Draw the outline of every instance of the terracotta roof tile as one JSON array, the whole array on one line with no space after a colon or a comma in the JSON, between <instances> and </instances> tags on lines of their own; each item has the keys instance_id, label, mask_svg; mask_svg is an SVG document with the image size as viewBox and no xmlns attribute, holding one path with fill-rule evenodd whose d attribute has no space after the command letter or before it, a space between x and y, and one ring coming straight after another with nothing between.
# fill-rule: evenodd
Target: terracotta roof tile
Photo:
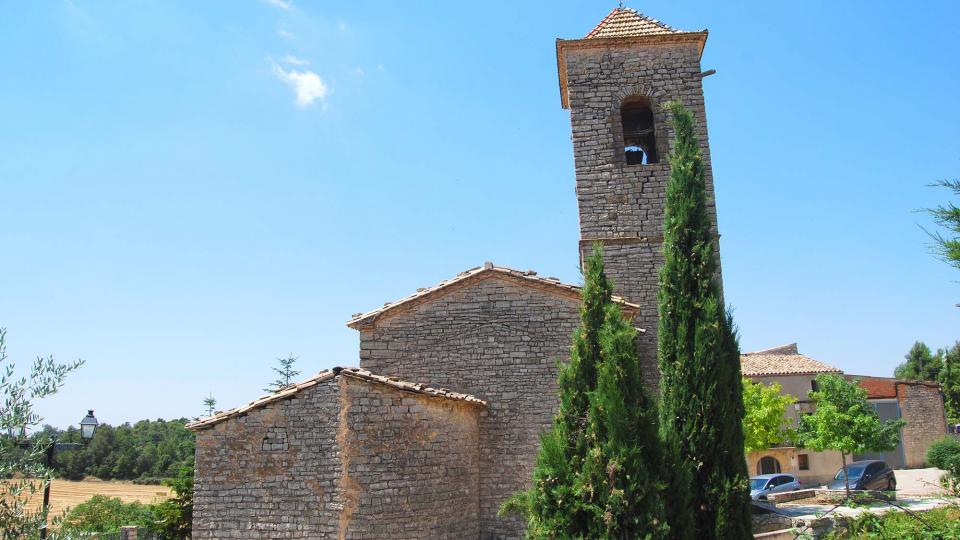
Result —
<instances>
[{"instance_id":1,"label":"terracotta roof tile","mask_svg":"<svg viewBox=\"0 0 960 540\"><path fill-rule=\"evenodd\" d=\"M875 399L890 398L894 398L898 396L897 387L897 380L891 378L869 377L857 377L859 386L867 390L868 398Z\"/></svg>"},{"instance_id":2,"label":"terracotta roof tile","mask_svg":"<svg viewBox=\"0 0 960 540\"><path fill-rule=\"evenodd\" d=\"M828 365L798 353L796 343L774 348L741 355L741 371L744 376L805 375L813 375L823 373L843 373L840 369Z\"/></svg>"},{"instance_id":3,"label":"terracotta roof tile","mask_svg":"<svg viewBox=\"0 0 960 540\"><path fill-rule=\"evenodd\" d=\"M635 10L628 8L619 7L614 9L592 30L584 37L588 39L596 38L631 37L680 33L680 31L672 28Z\"/></svg>"},{"instance_id":4,"label":"terracotta roof tile","mask_svg":"<svg viewBox=\"0 0 960 540\"><path fill-rule=\"evenodd\" d=\"M899 396L899 387L904 386L924 386L935 389L941 389L941 384L934 381L923 381L871 376L851 375L847 375L847 379L858 380L858 385L867 390L868 395L868 399L877 399L894 398Z\"/></svg>"},{"instance_id":5,"label":"terracotta roof tile","mask_svg":"<svg viewBox=\"0 0 960 540\"><path fill-rule=\"evenodd\" d=\"M359 368L341 367L335 367L320 372L315 376L275 392L256 399L242 406L218 413L209 417L199 419L186 425L187 429L196 430L204 429L232 418L244 415L250 411L265 407L270 404L289 398L306 389L339 376L345 376L356 379L385 385L401 390L429 396L462 401L479 406L486 406L487 402L472 395L454 392L441 388L433 388L421 383L405 381L392 377L377 375Z\"/></svg>"},{"instance_id":6,"label":"terracotta roof tile","mask_svg":"<svg viewBox=\"0 0 960 540\"><path fill-rule=\"evenodd\" d=\"M383 306L368 312L356 314L346 323L348 327L357 328L373 322L385 314L398 308L411 305L416 305L435 295L440 294L453 286L486 276L499 276L511 279L518 283L532 285L563 294L571 298L579 298L582 290L580 286L562 283L556 277L541 277L531 270L525 271L496 266L488 262L482 266L473 268L460 273L456 277L442 281L433 286L418 288L416 292L402 299L392 302L387 302ZM620 297L614 295L613 300L631 311L638 311L640 306L627 301Z\"/></svg>"}]
</instances>

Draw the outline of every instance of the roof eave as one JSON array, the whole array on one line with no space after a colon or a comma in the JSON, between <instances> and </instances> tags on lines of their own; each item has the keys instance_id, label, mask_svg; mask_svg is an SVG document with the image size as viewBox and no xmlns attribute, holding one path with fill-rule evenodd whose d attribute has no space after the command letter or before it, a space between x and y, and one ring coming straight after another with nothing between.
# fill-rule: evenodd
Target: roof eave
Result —
<instances>
[{"instance_id":1,"label":"roof eave","mask_svg":"<svg viewBox=\"0 0 960 540\"><path fill-rule=\"evenodd\" d=\"M187 429L194 432L210 429L217 425L235 418L243 417L253 411L261 409L275 403L296 397L301 391L339 376L344 376L358 380L385 385L397 390L440 399L450 399L479 407L486 407L488 402L469 394L453 392L442 388L434 388L424 384L398 380L392 377L377 375L358 368L337 367L322 371L315 376L302 382L291 385L277 392L260 397L244 405L227 410L206 418L202 418L186 424Z\"/></svg>"},{"instance_id":2,"label":"roof eave","mask_svg":"<svg viewBox=\"0 0 960 540\"><path fill-rule=\"evenodd\" d=\"M567 70L565 54L567 50L582 49L622 47L641 45L681 43L691 43L697 45L699 57L702 57L708 35L707 29L699 31L682 32L626 37L586 38L568 40L557 38L556 43L556 52L562 109L569 109L569 103L567 85Z\"/></svg>"},{"instance_id":3,"label":"roof eave","mask_svg":"<svg viewBox=\"0 0 960 540\"><path fill-rule=\"evenodd\" d=\"M776 372L752 373L742 372L741 375L745 377L759 377L782 376L804 376L809 375L832 374L843 374L842 370L832 370L830 371L810 371L788 372Z\"/></svg>"},{"instance_id":4,"label":"roof eave","mask_svg":"<svg viewBox=\"0 0 960 540\"><path fill-rule=\"evenodd\" d=\"M379 320L423 304L438 296L443 295L480 280L498 276L522 285L531 286L555 295L563 296L573 301L579 301L581 297L580 287L566 284L550 279L525 277L514 271L498 267L469 270L441 286L430 288L424 293L417 293L351 319L346 323L347 327L357 330L362 330L374 327ZM640 306L615 295L612 300L619 305L625 314L632 319L640 311Z\"/></svg>"}]
</instances>

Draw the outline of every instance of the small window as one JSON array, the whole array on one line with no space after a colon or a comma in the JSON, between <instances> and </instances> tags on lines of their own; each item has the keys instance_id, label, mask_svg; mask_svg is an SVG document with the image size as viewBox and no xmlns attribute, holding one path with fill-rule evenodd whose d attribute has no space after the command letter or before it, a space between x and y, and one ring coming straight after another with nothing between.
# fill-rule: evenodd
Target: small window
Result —
<instances>
[{"instance_id":1,"label":"small window","mask_svg":"<svg viewBox=\"0 0 960 540\"><path fill-rule=\"evenodd\" d=\"M817 381L815 380L817 379L812 379L811 382L811 390L815 392L818 391L819 391L819 386Z\"/></svg>"},{"instance_id":2,"label":"small window","mask_svg":"<svg viewBox=\"0 0 960 540\"><path fill-rule=\"evenodd\" d=\"M799 470L809 470L809 458L808 454L798 454L798 466Z\"/></svg>"},{"instance_id":3,"label":"small window","mask_svg":"<svg viewBox=\"0 0 960 540\"><path fill-rule=\"evenodd\" d=\"M649 164L658 162L655 133L654 115L649 98L641 96L632 96L625 99L621 106L621 118L623 133L624 155L626 164L631 165Z\"/></svg>"}]
</instances>

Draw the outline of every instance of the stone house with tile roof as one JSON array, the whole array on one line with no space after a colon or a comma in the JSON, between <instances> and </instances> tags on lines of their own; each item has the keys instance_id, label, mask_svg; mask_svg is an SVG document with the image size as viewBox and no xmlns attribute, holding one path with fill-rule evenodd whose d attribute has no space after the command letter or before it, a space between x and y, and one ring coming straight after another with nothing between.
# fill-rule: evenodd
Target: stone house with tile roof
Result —
<instances>
[{"instance_id":1,"label":"stone house with tile roof","mask_svg":"<svg viewBox=\"0 0 960 540\"><path fill-rule=\"evenodd\" d=\"M895 468L925 466L926 451L932 443L946 434L946 420L941 389L938 383L852 375L846 375L839 369L799 353L796 343L741 355L741 368L743 376L755 382L780 384L782 393L794 396L798 402L786 413L795 427L801 414L813 412L813 404L808 397L809 392L816 389L815 378L821 374L838 374L857 381L867 391L868 399L874 406L882 419L904 418L907 422L901 433L901 441L898 448L889 452L857 456L853 459L883 459ZM826 482L843 465L839 452L813 452L787 444L747 455L748 469L752 475L782 472L795 474L803 483L815 485Z\"/></svg>"},{"instance_id":2,"label":"stone house with tile roof","mask_svg":"<svg viewBox=\"0 0 960 540\"><path fill-rule=\"evenodd\" d=\"M571 337L579 321L580 287L489 263L353 318L347 324L360 333L359 368L336 368L248 404L190 424L197 436L194 523L194 539L429 538L521 539L526 525L516 517L497 517L498 506L512 493L529 485L540 433L551 425L558 403L556 393L557 363L568 359ZM681 100L696 117L706 173L710 220L716 226L711 167L700 63L707 31L679 31L628 8L616 8L583 38L556 42L561 104L570 114L581 237L577 252L581 259L594 243L603 244L606 267L624 314L642 329L637 342L648 385L656 387L657 274L662 261L662 224L671 130L664 103Z\"/></svg>"}]
</instances>

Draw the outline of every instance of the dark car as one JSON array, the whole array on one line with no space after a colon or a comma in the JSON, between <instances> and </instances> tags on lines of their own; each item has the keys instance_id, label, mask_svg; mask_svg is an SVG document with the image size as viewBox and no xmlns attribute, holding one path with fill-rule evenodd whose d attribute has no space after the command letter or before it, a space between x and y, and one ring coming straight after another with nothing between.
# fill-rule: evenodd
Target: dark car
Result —
<instances>
[{"instance_id":1,"label":"dark car","mask_svg":"<svg viewBox=\"0 0 960 540\"><path fill-rule=\"evenodd\" d=\"M892 491L896 489L896 479L893 471L884 461L876 460L863 460L850 463L847 467L847 477L850 490L879 490ZM844 490L844 471L841 467L827 487L829 489Z\"/></svg>"}]
</instances>

